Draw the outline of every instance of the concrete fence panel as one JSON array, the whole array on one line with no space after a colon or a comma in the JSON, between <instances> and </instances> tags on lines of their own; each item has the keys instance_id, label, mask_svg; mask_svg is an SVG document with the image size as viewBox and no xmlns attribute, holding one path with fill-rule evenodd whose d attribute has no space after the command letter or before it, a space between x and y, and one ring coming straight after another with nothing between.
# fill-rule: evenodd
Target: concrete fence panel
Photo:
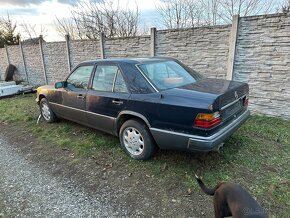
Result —
<instances>
[{"instance_id":1,"label":"concrete fence panel","mask_svg":"<svg viewBox=\"0 0 290 218\"><path fill-rule=\"evenodd\" d=\"M250 108L252 112L284 117L290 120L290 14L279 14L242 17L234 16L233 24L219 26L182 29L162 30L151 29L150 34L136 37L115 38L109 39L103 36L98 40L70 40L67 35L64 42L43 42L39 44L22 44L23 56L21 52L21 46L10 46L0 49L0 78L3 78L8 61L16 66L18 70L17 74L24 80L28 77L30 84L36 86L47 83L52 84L56 81L62 80L70 71L75 66L82 61L95 59L106 58L142 57L155 56L167 56L176 58L207 77L216 78L226 78L246 82L250 85Z\"/></svg>"},{"instance_id":2,"label":"concrete fence panel","mask_svg":"<svg viewBox=\"0 0 290 218\"><path fill-rule=\"evenodd\" d=\"M26 75L24 65L21 54L20 46L18 45L14 45L12 46L8 46L7 49L9 57L9 60L11 60L12 64L16 66L17 69L15 73L14 78L19 81L26 81Z\"/></svg>"},{"instance_id":3,"label":"concrete fence panel","mask_svg":"<svg viewBox=\"0 0 290 218\"><path fill-rule=\"evenodd\" d=\"M64 42L47 42L49 43L44 42L43 44L44 62L45 65L48 82L48 84L53 84L57 81L62 81L69 73L67 56L66 43Z\"/></svg>"},{"instance_id":4,"label":"concrete fence panel","mask_svg":"<svg viewBox=\"0 0 290 218\"><path fill-rule=\"evenodd\" d=\"M250 89L250 107L253 112L261 112L269 115L282 116L290 118L290 15L276 14L278 15L272 15L252 17L245 17L240 19L236 55L234 63L234 80L243 81L249 83Z\"/></svg>"},{"instance_id":5,"label":"concrete fence panel","mask_svg":"<svg viewBox=\"0 0 290 218\"><path fill-rule=\"evenodd\" d=\"M8 66L8 62L6 54L6 52L5 48L1 48L0 51L0 79L2 79L3 81L4 77L6 68Z\"/></svg>"},{"instance_id":6,"label":"concrete fence panel","mask_svg":"<svg viewBox=\"0 0 290 218\"><path fill-rule=\"evenodd\" d=\"M156 35L156 56L167 56L176 58L207 77L218 78L225 78L227 71L228 50L229 46L230 25L225 26L211 27L203 27L190 29L172 30L157 30Z\"/></svg>"},{"instance_id":7,"label":"concrete fence panel","mask_svg":"<svg viewBox=\"0 0 290 218\"><path fill-rule=\"evenodd\" d=\"M75 41L69 41L69 48L70 58L72 66L72 68L74 67L81 62L87 60L91 60L98 59L101 57L100 50L99 41L95 40L77 40Z\"/></svg>"},{"instance_id":8,"label":"concrete fence panel","mask_svg":"<svg viewBox=\"0 0 290 218\"><path fill-rule=\"evenodd\" d=\"M150 36L142 36L138 37L131 37L121 38L105 39L104 48L104 54L105 58L115 58L136 57L146 57L150 56Z\"/></svg>"},{"instance_id":9,"label":"concrete fence panel","mask_svg":"<svg viewBox=\"0 0 290 218\"><path fill-rule=\"evenodd\" d=\"M23 48L23 52L26 65L26 68L30 84L34 85L36 86L45 84L45 80L43 71L43 67L40 50L39 45L40 44L33 44L27 45L23 44L22 46ZM11 64L14 64L14 62L15 61L11 60ZM19 54L19 57L21 57L21 54Z\"/></svg>"}]
</instances>

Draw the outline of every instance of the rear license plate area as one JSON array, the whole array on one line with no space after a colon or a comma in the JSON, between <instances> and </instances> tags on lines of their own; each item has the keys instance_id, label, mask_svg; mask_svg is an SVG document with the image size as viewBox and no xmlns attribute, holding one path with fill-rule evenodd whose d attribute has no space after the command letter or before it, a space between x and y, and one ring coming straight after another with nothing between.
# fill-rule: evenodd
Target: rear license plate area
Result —
<instances>
[{"instance_id":1,"label":"rear license plate area","mask_svg":"<svg viewBox=\"0 0 290 218\"><path fill-rule=\"evenodd\" d=\"M225 120L229 118L238 112L242 109L242 100L240 100L235 103L231 105L223 110L222 111L221 116L222 114L222 119Z\"/></svg>"}]
</instances>

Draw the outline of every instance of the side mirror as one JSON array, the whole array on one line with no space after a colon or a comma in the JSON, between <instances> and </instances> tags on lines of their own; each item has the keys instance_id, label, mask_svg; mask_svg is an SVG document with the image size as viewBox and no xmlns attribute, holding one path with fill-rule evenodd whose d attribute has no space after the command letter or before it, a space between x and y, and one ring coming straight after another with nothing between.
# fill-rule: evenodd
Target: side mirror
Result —
<instances>
[{"instance_id":1,"label":"side mirror","mask_svg":"<svg viewBox=\"0 0 290 218\"><path fill-rule=\"evenodd\" d=\"M64 81L60 82L56 82L55 85L56 90L57 89L61 88L65 88L66 86L66 82Z\"/></svg>"}]
</instances>

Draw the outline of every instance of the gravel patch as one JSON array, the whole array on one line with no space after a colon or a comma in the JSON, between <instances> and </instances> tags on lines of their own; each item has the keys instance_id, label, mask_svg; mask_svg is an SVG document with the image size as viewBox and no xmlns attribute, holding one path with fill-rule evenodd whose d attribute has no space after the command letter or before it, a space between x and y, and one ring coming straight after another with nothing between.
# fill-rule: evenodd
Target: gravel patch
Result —
<instances>
[{"instance_id":1,"label":"gravel patch","mask_svg":"<svg viewBox=\"0 0 290 218\"><path fill-rule=\"evenodd\" d=\"M28 217L91 217L126 216L127 212L123 210L118 211L109 205L108 198L110 197L110 193L100 195L96 194L91 196L84 192L81 187L76 187L73 185L73 181L60 177L53 177L43 169L39 167L23 156L18 148L8 143L6 140L2 139L0 134L0 210L0 217L5 216Z\"/></svg>"},{"instance_id":2,"label":"gravel patch","mask_svg":"<svg viewBox=\"0 0 290 218\"><path fill-rule=\"evenodd\" d=\"M181 177L173 178L169 180L153 175L146 171L136 169L127 165L126 161L122 161L122 157L116 157L119 159L111 163L108 152L104 151L102 157L92 155L84 156L75 153L69 148L63 148L37 138L33 133L26 131L25 127L18 124L12 125L0 124L0 217L109 217L211 217L213 213L212 200L203 194L193 192L188 195L188 189L183 183ZM170 167L163 172L160 168L160 173L166 175L170 174Z\"/></svg>"}]
</instances>

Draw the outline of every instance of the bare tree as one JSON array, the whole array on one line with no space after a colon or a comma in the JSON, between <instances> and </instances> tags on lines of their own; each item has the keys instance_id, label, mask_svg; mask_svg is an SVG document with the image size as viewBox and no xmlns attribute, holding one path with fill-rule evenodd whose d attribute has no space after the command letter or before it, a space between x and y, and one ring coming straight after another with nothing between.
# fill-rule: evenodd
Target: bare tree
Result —
<instances>
[{"instance_id":1,"label":"bare tree","mask_svg":"<svg viewBox=\"0 0 290 218\"><path fill-rule=\"evenodd\" d=\"M122 7L119 5L119 1L107 0L100 0L98 1L82 1L77 4L71 11L72 17L68 20L63 20L57 19L56 21L58 30L62 33L69 34L73 35L74 38L83 38L94 39L99 38L101 32L103 32L107 38L115 37L121 37L134 36L138 34L139 11L137 5L135 10L129 9L128 4L126 7Z\"/></svg>"},{"instance_id":2,"label":"bare tree","mask_svg":"<svg viewBox=\"0 0 290 218\"><path fill-rule=\"evenodd\" d=\"M161 21L166 28L182 28L191 27L195 24L200 22L201 21L201 17L200 8L197 0L163 0L160 2L162 3L157 6L157 11L160 13L161 17Z\"/></svg>"},{"instance_id":3,"label":"bare tree","mask_svg":"<svg viewBox=\"0 0 290 218\"><path fill-rule=\"evenodd\" d=\"M220 23L220 19L219 14L218 16L221 6L221 0L201 0L201 6L200 10L202 11L203 15L203 22L201 22L205 25L216 25Z\"/></svg>"},{"instance_id":4,"label":"bare tree","mask_svg":"<svg viewBox=\"0 0 290 218\"><path fill-rule=\"evenodd\" d=\"M118 36L122 37L133 36L137 35L138 31L138 26L139 16L138 7L136 7L136 11L132 11L127 9L125 10L120 10L118 14L117 15L118 18L116 24L116 29L115 34Z\"/></svg>"},{"instance_id":5,"label":"bare tree","mask_svg":"<svg viewBox=\"0 0 290 218\"><path fill-rule=\"evenodd\" d=\"M230 23L233 15L247 16L260 14L262 13L266 14L274 10L273 9L275 0L162 0L162 4L158 5L157 9L161 16L161 20L163 24L166 28L179 28L196 26L209 25L214 25L221 24Z\"/></svg>"},{"instance_id":6,"label":"bare tree","mask_svg":"<svg viewBox=\"0 0 290 218\"><path fill-rule=\"evenodd\" d=\"M24 21L20 24L20 28L21 26L23 33L27 36L23 36L21 37L25 40L29 40L34 43L38 43L39 37L41 35L45 37L47 33L47 29L42 25L37 26L36 24L32 24L28 23L25 21Z\"/></svg>"},{"instance_id":7,"label":"bare tree","mask_svg":"<svg viewBox=\"0 0 290 218\"><path fill-rule=\"evenodd\" d=\"M68 35L69 35L71 39L75 40L79 39L83 39L84 37L82 33L77 27L76 22L74 18L75 17L67 18L60 18L56 17L55 24L57 30L61 36Z\"/></svg>"},{"instance_id":8,"label":"bare tree","mask_svg":"<svg viewBox=\"0 0 290 218\"><path fill-rule=\"evenodd\" d=\"M197 26L210 25L214 25L218 24L220 20L219 13L221 6L220 0L162 0L161 4L157 6L157 10L161 16L161 20L163 24L166 28L180 28Z\"/></svg>"},{"instance_id":9,"label":"bare tree","mask_svg":"<svg viewBox=\"0 0 290 218\"><path fill-rule=\"evenodd\" d=\"M290 12L290 0L284 0L284 1L281 5L280 7L281 7L281 11L284 13L286 13ZM278 9L280 12L280 8Z\"/></svg>"},{"instance_id":10,"label":"bare tree","mask_svg":"<svg viewBox=\"0 0 290 218\"><path fill-rule=\"evenodd\" d=\"M218 12L220 19L221 17L222 22L228 23L231 22L232 18L233 15L248 16L260 14L268 14L274 7L274 0L220 0L221 7L219 13Z\"/></svg>"}]
</instances>

